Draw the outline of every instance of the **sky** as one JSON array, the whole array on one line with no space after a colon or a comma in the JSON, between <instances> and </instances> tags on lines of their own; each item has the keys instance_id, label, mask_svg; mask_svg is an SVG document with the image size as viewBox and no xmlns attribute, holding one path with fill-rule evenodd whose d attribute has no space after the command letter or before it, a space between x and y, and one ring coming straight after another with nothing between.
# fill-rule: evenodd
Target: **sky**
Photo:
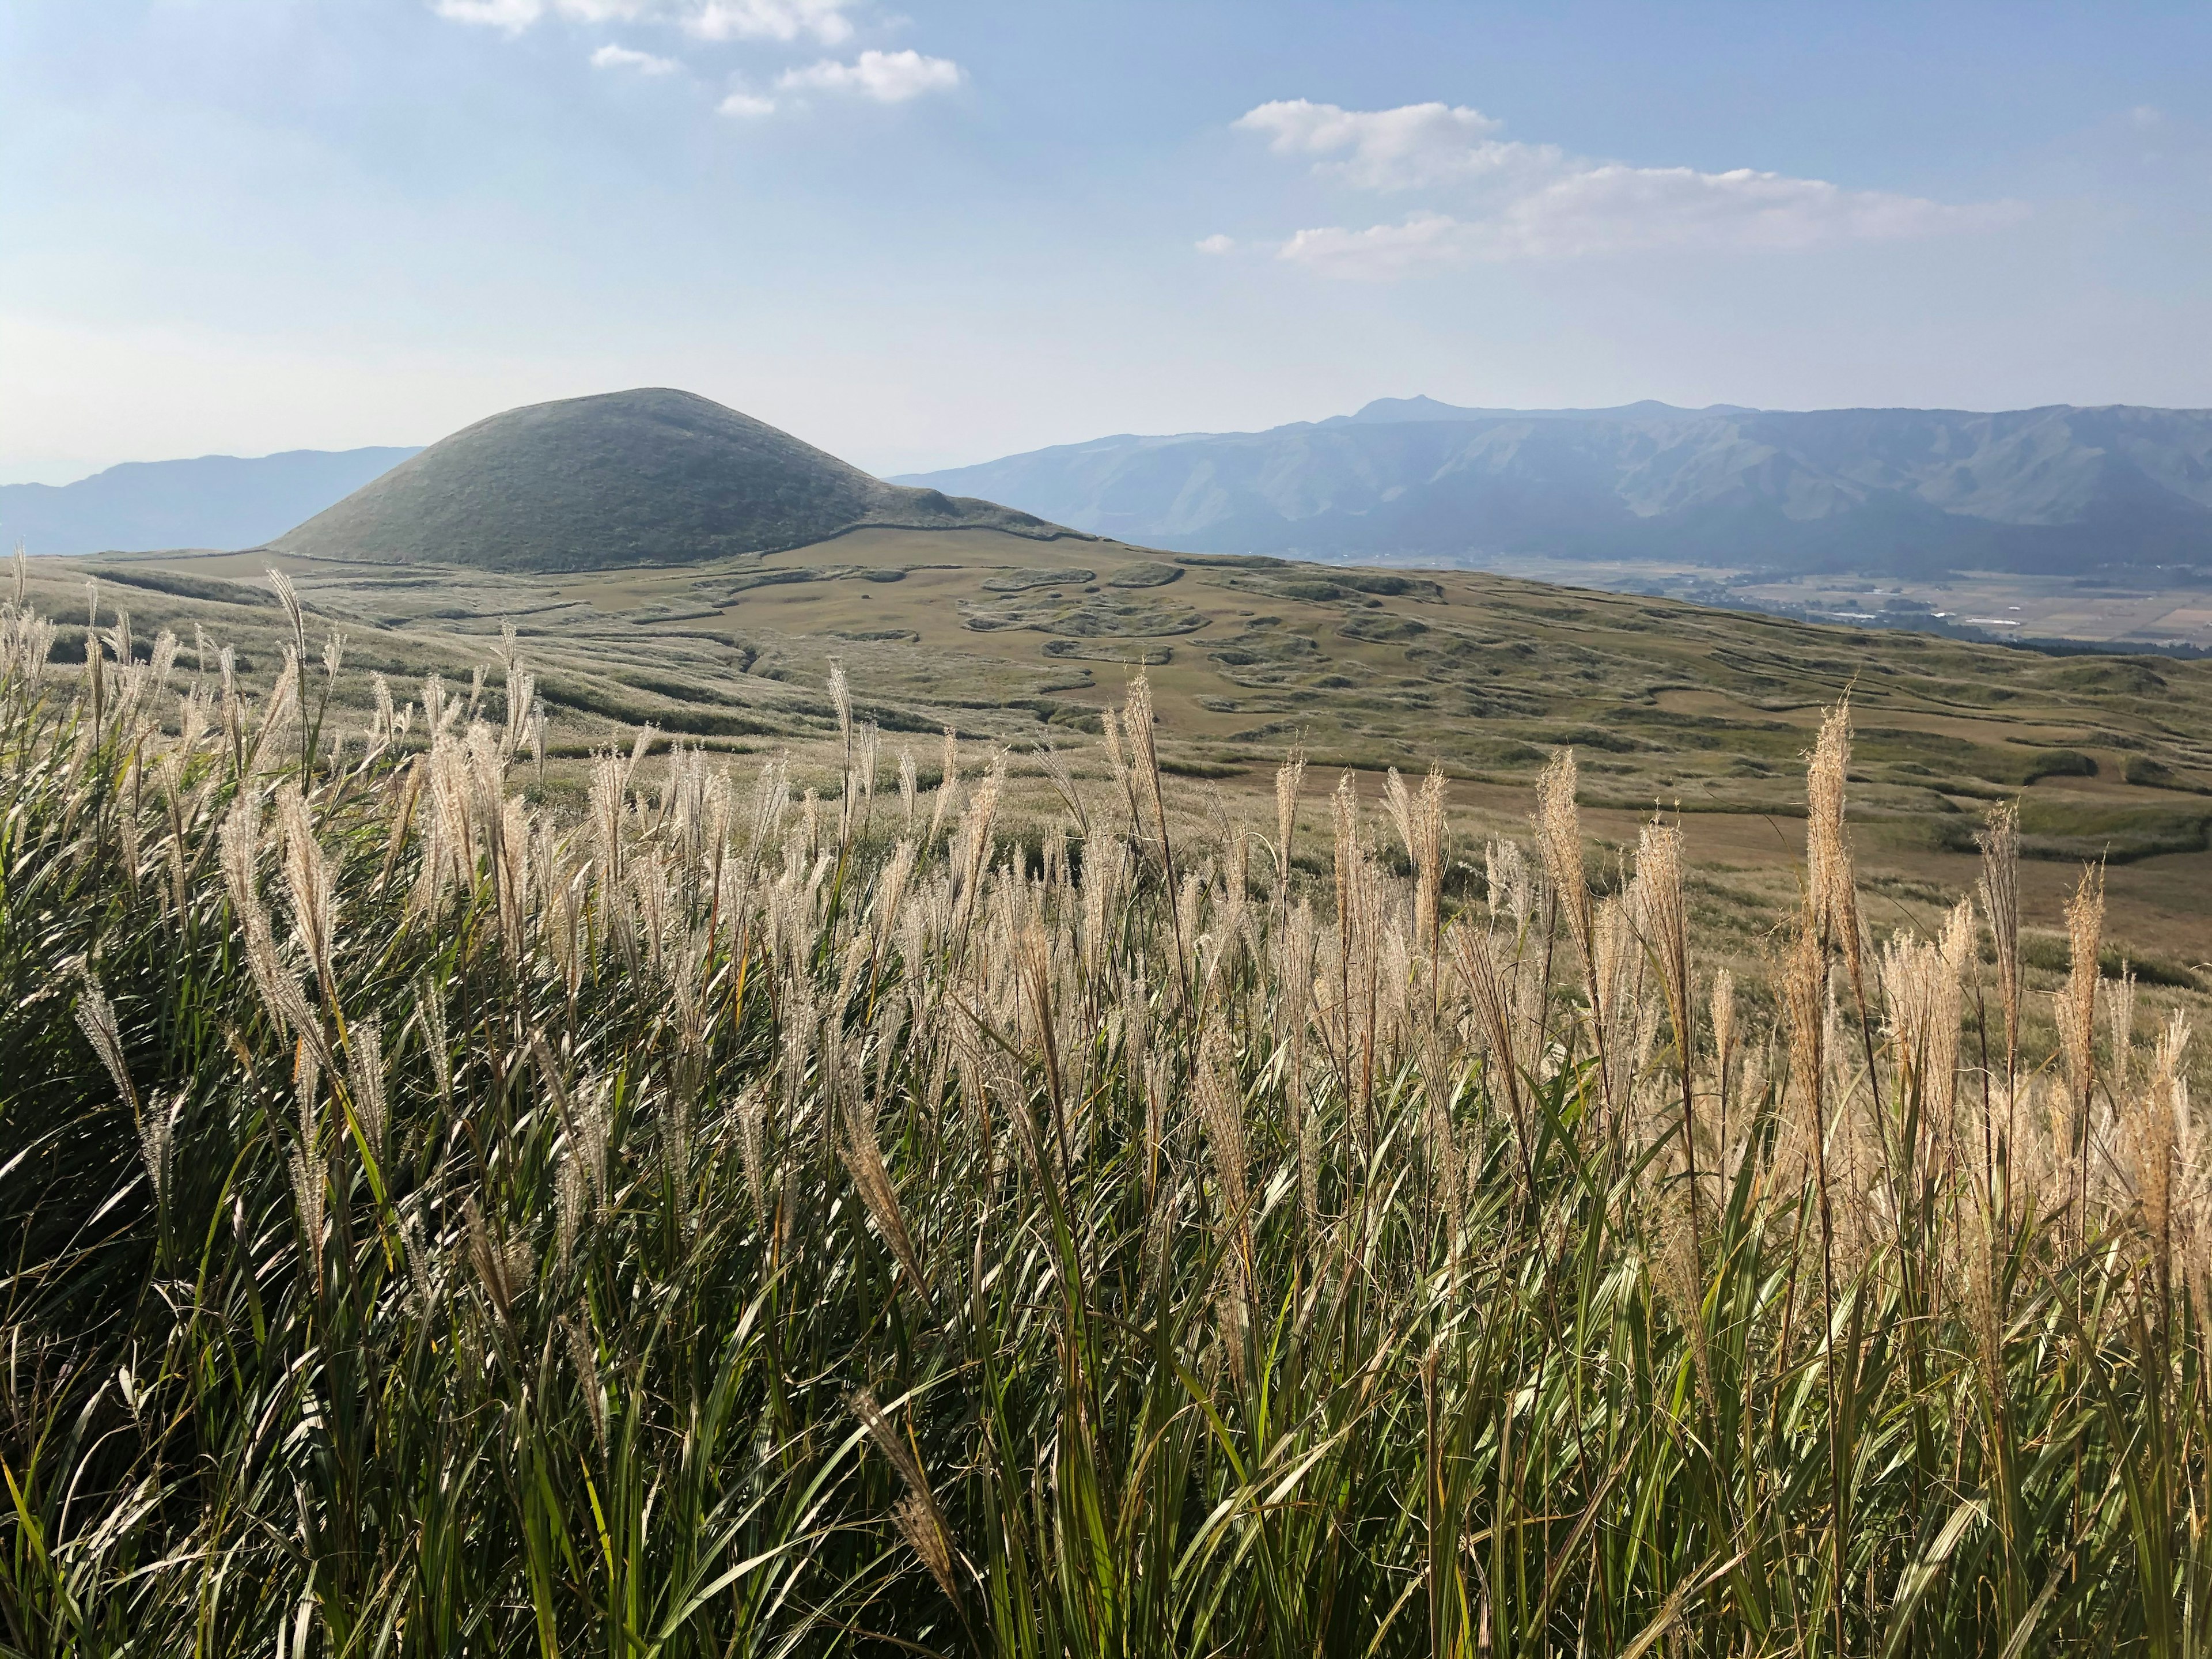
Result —
<instances>
[{"instance_id":1,"label":"sky","mask_svg":"<svg viewBox=\"0 0 2212 1659\"><path fill-rule=\"evenodd\" d=\"M2062 402L2212 406L2212 7L2173 5L1652 3L1222 0L7 0L0 33L0 482L64 482L120 460L423 442L511 405L640 385L675 385L717 398L882 474L926 470L1118 432L1254 429L1416 394L1486 407L1603 406L1650 397L1684 405L2018 407Z\"/></svg>"}]
</instances>

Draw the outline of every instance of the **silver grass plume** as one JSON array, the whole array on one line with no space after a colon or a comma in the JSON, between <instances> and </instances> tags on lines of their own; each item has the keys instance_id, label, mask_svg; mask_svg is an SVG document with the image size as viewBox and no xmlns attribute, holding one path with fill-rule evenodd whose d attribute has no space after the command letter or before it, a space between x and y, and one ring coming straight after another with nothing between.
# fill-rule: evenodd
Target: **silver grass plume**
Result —
<instances>
[{"instance_id":1,"label":"silver grass plume","mask_svg":"<svg viewBox=\"0 0 2212 1659\"><path fill-rule=\"evenodd\" d=\"M915 841L906 837L896 844L890 864L878 877L873 910L876 951L882 951L903 911L908 887L912 878L920 850Z\"/></svg>"},{"instance_id":2,"label":"silver grass plume","mask_svg":"<svg viewBox=\"0 0 2212 1659\"><path fill-rule=\"evenodd\" d=\"M371 1150L380 1162L385 1156L388 1121L384 1060L381 1049L380 1021L372 1015L347 1026L345 1042L349 1084L355 1115Z\"/></svg>"},{"instance_id":3,"label":"silver grass plume","mask_svg":"<svg viewBox=\"0 0 2212 1659\"><path fill-rule=\"evenodd\" d=\"M1148 677L1140 671L1131 684L1121 720L1131 750L1133 775L1147 781L1154 816L1163 872L1170 887L1176 884L1175 865L1157 743L1156 720ZM1178 939L1178 950L1187 964L1191 941L1187 936Z\"/></svg>"},{"instance_id":4,"label":"silver grass plume","mask_svg":"<svg viewBox=\"0 0 2212 1659\"><path fill-rule=\"evenodd\" d=\"M1850 737L1848 697L1826 711L1807 767L1808 810L1807 852L1808 908L1826 945L1842 950L1855 989L1862 984L1861 948L1856 898L1856 879L1844 816Z\"/></svg>"},{"instance_id":5,"label":"silver grass plume","mask_svg":"<svg viewBox=\"0 0 2212 1659\"><path fill-rule=\"evenodd\" d=\"M1523 1170L1524 1182L1534 1182L1530 1161L1530 1126L1523 1101L1521 1076L1522 1057L1517 1051L1516 1012L1509 982L1511 971L1494 937L1462 921L1454 926L1451 944L1480 1030L1486 1041L1496 1071L1491 1084L1492 1099L1504 1093Z\"/></svg>"},{"instance_id":6,"label":"silver grass plume","mask_svg":"<svg viewBox=\"0 0 2212 1659\"><path fill-rule=\"evenodd\" d=\"M1065 756L1048 740L1037 752L1037 757L1086 845L1090 840L1088 810L1073 771Z\"/></svg>"},{"instance_id":7,"label":"silver grass plume","mask_svg":"<svg viewBox=\"0 0 2212 1659\"><path fill-rule=\"evenodd\" d=\"M435 1307L437 1286L433 1269L434 1260L417 1214L411 1212L402 1217L401 1231L405 1263L417 1318L427 1319Z\"/></svg>"},{"instance_id":8,"label":"silver grass plume","mask_svg":"<svg viewBox=\"0 0 2212 1659\"><path fill-rule=\"evenodd\" d=\"M1384 792L1386 807L1398 832L1408 867L1418 870L1414 810L1411 793L1396 767L1390 767L1386 773Z\"/></svg>"},{"instance_id":9,"label":"silver grass plume","mask_svg":"<svg viewBox=\"0 0 2212 1659\"><path fill-rule=\"evenodd\" d=\"M571 1260L574 1245L580 1234L590 1198L588 1180L583 1166L582 1156L572 1140L565 1146L556 1172L556 1271L565 1273Z\"/></svg>"},{"instance_id":10,"label":"silver grass plume","mask_svg":"<svg viewBox=\"0 0 2212 1659\"><path fill-rule=\"evenodd\" d=\"M1789 1040L1790 1078L1811 1148L1817 1149L1825 1134L1826 1039L1825 997L1827 976L1826 955L1820 945L1815 919L1808 913L1793 936L1793 942L1784 965L1779 990Z\"/></svg>"},{"instance_id":11,"label":"silver grass plume","mask_svg":"<svg viewBox=\"0 0 2212 1659\"><path fill-rule=\"evenodd\" d=\"M770 1091L764 1082L748 1090L739 1101L737 1111L743 1170L757 1226L765 1231L769 1217L766 1129Z\"/></svg>"},{"instance_id":12,"label":"silver grass plume","mask_svg":"<svg viewBox=\"0 0 2212 1659\"><path fill-rule=\"evenodd\" d=\"M945 729L939 784L933 793L933 810L924 845L933 848L957 798L959 777L957 741L954 728L948 725Z\"/></svg>"},{"instance_id":13,"label":"silver grass plume","mask_svg":"<svg viewBox=\"0 0 2212 1659\"><path fill-rule=\"evenodd\" d=\"M2176 1251L2176 1156L2192 1151L2187 1086L2181 1062L2191 1031L2185 1011L2176 1008L2155 1043L2147 1086L2131 1116L2129 1152L2145 1231L2151 1240L2161 1298L2171 1296Z\"/></svg>"},{"instance_id":14,"label":"silver grass plume","mask_svg":"<svg viewBox=\"0 0 2212 1659\"><path fill-rule=\"evenodd\" d=\"M1561 749L1537 779L1535 827L1538 848L1580 962L1594 1013L1599 1012L1600 991L1594 909L1583 865L1577 794L1578 774L1573 750Z\"/></svg>"},{"instance_id":15,"label":"silver grass plume","mask_svg":"<svg viewBox=\"0 0 2212 1659\"><path fill-rule=\"evenodd\" d=\"M1516 939L1523 933L1534 909L1535 878L1518 843L1510 840L1494 839L1486 843L1486 886L1488 907L1493 925L1510 916Z\"/></svg>"},{"instance_id":16,"label":"silver grass plume","mask_svg":"<svg viewBox=\"0 0 2212 1659\"><path fill-rule=\"evenodd\" d=\"M2130 964L2124 960L2118 977L2105 981L2109 1055L2110 1086L2115 1096L2126 1092L2132 1073L2137 981Z\"/></svg>"},{"instance_id":17,"label":"silver grass plume","mask_svg":"<svg viewBox=\"0 0 2212 1659\"><path fill-rule=\"evenodd\" d=\"M296 785L288 783L278 790L275 803L283 838L283 870L297 937L329 1003L335 1005L336 984L333 969L337 905L333 884L303 795Z\"/></svg>"},{"instance_id":18,"label":"silver grass plume","mask_svg":"<svg viewBox=\"0 0 2212 1659\"><path fill-rule=\"evenodd\" d=\"M2085 1229L2090 1162L2092 1088L2094 1079L2094 1042L2100 940L2105 907L2104 875L2101 866L2085 866L2075 892L2063 908L2069 951L2069 970L2065 987L2053 994L2056 1021L2073 1095L2072 1138L2080 1163L2075 1200L2082 1206L2076 1229Z\"/></svg>"},{"instance_id":19,"label":"silver grass plume","mask_svg":"<svg viewBox=\"0 0 2212 1659\"><path fill-rule=\"evenodd\" d=\"M950 1537L941 1511L909 1438L890 1424L872 1391L862 1388L848 1397L850 1408L880 1454L894 1467L907 1488L907 1495L895 1508L893 1519L902 1535L946 1595L958 1606L960 1599Z\"/></svg>"},{"instance_id":20,"label":"silver grass plume","mask_svg":"<svg viewBox=\"0 0 2212 1659\"><path fill-rule=\"evenodd\" d=\"M1686 1085L1692 1071L1695 1044L1694 1007L1690 973L1687 905L1684 883L1682 837L1680 827L1655 823L1645 824L1640 834L1636 863L1649 947L1658 960L1662 991L1677 1040L1680 1060Z\"/></svg>"},{"instance_id":21,"label":"silver grass plume","mask_svg":"<svg viewBox=\"0 0 2212 1659\"><path fill-rule=\"evenodd\" d=\"M289 1150L288 1160L297 1206L301 1240L311 1280L319 1285L326 1202L327 1164L321 1143L319 1108L319 1070L314 1054L304 1039L295 1047L295 1084L299 1111L299 1143Z\"/></svg>"},{"instance_id":22,"label":"silver grass plume","mask_svg":"<svg viewBox=\"0 0 2212 1659\"><path fill-rule=\"evenodd\" d=\"M958 886L951 931L957 947L966 937L994 848L993 829L1005 772L1004 757L997 757L962 818L960 831L951 861Z\"/></svg>"},{"instance_id":23,"label":"silver grass plume","mask_svg":"<svg viewBox=\"0 0 2212 1659\"><path fill-rule=\"evenodd\" d=\"M1430 1020L1421 1032L1419 1067L1424 1100L1421 1129L1430 1157L1431 1194L1444 1225L1453 1266L1456 1268L1462 1250L1461 1230L1466 1203L1466 1166L1461 1153L1451 1111L1455 1085L1455 1066L1447 1055L1441 1024Z\"/></svg>"},{"instance_id":24,"label":"silver grass plume","mask_svg":"<svg viewBox=\"0 0 2212 1659\"><path fill-rule=\"evenodd\" d=\"M1991 932L2003 1009L2008 1075L2017 1066L2021 1008L2021 970L2018 866L2020 847L2017 805L2002 801L1992 806L1979 839L1984 866L1978 890Z\"/></svg>"},{"instance_id":25,"label":"silver grass plume","mask_svg":"<svg viewBox=\"0 0 2212 1659\"><path fill-rule=\"evenodd\" d=\"M415 993L416 1014L434 1079L441 1096L449 1104L453 1097L453 1069L443 995L437 982L426 976Z\"/></svg>"},{"instance_id":26,"label":"silver grass plume","mask_svg":"<svg viewBox=\"0 0 2212 1659\"><path fill-rule=\"evenodd\" d=\"M1650 1270L1661 1297L1688 1337L1698 1393L1717 1425L1719 1421L1719 1402L1713 1378L1709 1337L1703 1312L1704 1276L1692 1188L1686 1187L1679 1196L1671 1194L1662 1201L1655 1223L1656 1247Z\"/></svg>"},{"instance_id":27,"label":"silver grass plume","mask_svg":"<svg viewBox=\"0 0 2212 1659\"><path fill-rule=\"evenodd\" d=\"M1730 1064L1735 1046L1736 1018L1736 984L1733 973L1724 966L1715 970L1710 993L1708 1018L1715 1064L1715 1088L1719 1119L1718 1145L1726 1148Z\"/></svg>"},{"instance_id":28,"label":"silver grass plume","mask_svg":"<svg viewBox=\"0 0 2212 1659\"><path fill-rule=\"evenodd\" d=\"M1433 957L1437 951L1440 936L1443 887L1448 859L1446 842L1445 779L1442 769L1432 766L1411 807L1414 836L1412 853L1417 872L1415 924L1418 944Z\"/></svg>"},{"instance_id":29,"label":"silver grass plume","mask_svg":"<svg viewBox=\"0 0 2212 1659\"><path fill-rule=\"evenodd\" d=\"M1277 818L1276 860L1279 897L1287 892L1299 801L1306 757L1302 745L1294 747L1277 773L1275 785Z\"/></svg>"},{"instance_id":30,"label":"silver grass plume","mask_svg":"<svg viewBox=\"0 0 2212 1659\"><path fill-rule=\"evenodd\" d=\"M842 665L833 660L830 669L829 689L838 726L841 749L841 778L839 795L840 846L848 843L854 829L854 798L855 791L854 760L854 726L849 686Z\"/></svg>"},{"instance_id":31,"label":"silver grass plume","mask_svg":"<svg viewBox=\"0 0 2212 1659\"><path fill-rule=\"evenodd\" d=\"M469 1257L500 1326L513 1336L515 1307L530 1289L532 1276L531 1258L526 1248L520 1239L503 1245L494 1236L473 1196L464 1198L463 1209Z\"/></svg>"},{"instance_id":32,"label":"silver grass plume","mask_svg":"<svg viewBox=\"0 0 2212 1659\"><path fill-rule=\"evenodd\" d=\"M610 1079L603 1077L586 1079L574 1094L574 1133L583 1170L603 1213L611 1203L611 1154L613 1125L611 1106L613 1085Z\"/></svg>"},{"instance_id":33,"label":"silver grass plume","mask_svg":"<svg viewBox=\"0 0 2212 1659\"><path fill-rule=\"evenodd\" d=\"M370 679L374 718L371 728L372 753L389 744L394 738L397 719L395 707L387 680L381 672L372 672Z\"/></svg>"},{"instance_id":34,"label":"silver grass plume","mask_svg":"<svg viewBox=\"0 0 2212 1659\"><path fill-rule=\"evenodd\" d=\"M111 1003L88 967L85 972L76 1012L76 1022L115 1084L118 1094L130 1107L135 1122L143 1124L139 1097L125 1064L118 1021Z\"/></svg>"},{"instance_id":35,"label":"silver grass plume","mask_svg":"<svg viewBox=\"0 0 2212 1659\"><path fill-rule=\"evenodd\" d=\"M838 1150L866 1210L926 1305L930 1302L929 1284L879 1148L872 1109L854 1103L847 1107L843 1138Z\"/></svg>"},{"instance_id":36,"label":"silver grass plume","mask_svg":"<svg viewBox=\"0 0 2212 1659\"><path fill-rule=\"evenodd\" d=\"M165 1205L170 1190L169 1182L175 1128L183 1110L186 1094L179 1088L164 1106L157 1096L152 1109L145 1114L139 1126L141 1151L157 1209Z\"/></svg>"},{"instance_id":37,"label":"silver grass plume","mask_svg":"<svg viewBox=\"0 0 2212 1659\"><path fill-rule=\"evenodd\" d=\"M1235 1246L1240 1269L1250 1268L1249 1163L1243 1102L1229 1042L1222 1026L1210 1025L1202 1037L1194 1083L1209 1154L1212 1163L1224 1232Z\"/></svg>"},{"instance_id":38,"label":"silver grass plume","mask_svg":"<svg viewBox=\"0 0 2212 1659\"><path fill-rule=\"evenodd\" d=\"M605 1396L597 1362L597 1344L588 1328L588 1313L572 1318L564 1315L559 1322L580 1389L584 1398L598 1448L604 1457L608 1449L608 1417Z\"/></svg>"},{"instance_id":39,"label":"silver grass plume","mask_svg":"<svg viewBox=\"0 0 2212 1659\"><path fill-rule=\"evenodd\" d=\"M325 1053L325 1036L300 985L279 959L268 915L258 896L257 872L261 811L250 788L237 795L219 833L220 855L234 911L240 923L248 970L272 1023L281 1031L309 1046L319 1061Z\"/></svg>"},{"instance_id":40,"label":"silver grass plume","mask_svg":"<svg viewBox=\"0 0 2212 1659\"><path fill-rule=\"evenodd\" d=\"M866 721L859 726L854 769L861 801L864 827L872 811L881 756L881 731L877 722Z\"/></svg>"}]
</instances>

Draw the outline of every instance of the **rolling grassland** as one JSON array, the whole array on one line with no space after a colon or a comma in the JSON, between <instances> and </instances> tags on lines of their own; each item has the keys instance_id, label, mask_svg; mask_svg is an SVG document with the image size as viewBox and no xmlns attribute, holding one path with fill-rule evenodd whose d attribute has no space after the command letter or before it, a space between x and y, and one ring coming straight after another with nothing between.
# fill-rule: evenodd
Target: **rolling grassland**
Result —
<instances>
[{"instance_id":1,"label":"rolling grassland","mask_svg":"<svg viewBox=\"0 0 2212 1659\"><path fill-rule=\"evenodd\" d=\"M928 777L949 725L970 770L1000 745L1023 755L1050 744L1086 782L1106 781L1100 722L1141 667L1160 711L1162 757L1194 815L1269 822L1273 769L1291 746L1378 791L1387 770L1445 769L1447 811L1463 845L1521 831L1534 779L1556 748L1576 747L1589 830L1617 855L1656 806L1680 814L1712 924L1754 942L1797 903L1803 796L1797 780L1822 708L1849 695L1857 715L1853 804L1862 872L1881 922L1929 931L1978 878L1977 830L1992 802L2016 799L2021 813L2024 897L2034 946L2046 951L2081 860L2106 861L2111 942L2158 979L2188 984L2212 951L2212 664L2152 658L2054 657L1887 630L1851 630L1460 572L1361 571L1267 561L1179 557L1110 542L869 528L791 552L694 565L536 575L249 554L32 562L33 600L63 623L57 651L79 653L88 575L150 636L167 626L191 647L197 628L234 647L245 677L263 684L277 670L288 628L264 579L271 563L288 572L319 624L343 627L353 667L336 692L356 723L369 713L369 673L381 672L404 703L432 670L463 686L514 626L548 711L548 766L532 792L580 811L589 751L630 743L640 726L727 754L787 755L797 787L836 788L836 722L822 689L832 663L842 664L891 763L908 747ZM1034 847L1054 802L1027 763L1009 776L1007 805ZM1309 825L1292 854L1312 874L1331 856L1327 835Z\"/></svg>"},{"instance_id":2,"label":"rolling grassland","mask_svg":"<svg viewBox=\"0 0 2212 1659\"><path fill-rule=\"evenodd\" d=\"M2197 770L2193 670L2003 658L1933 641L1862 660L1843 635L1467 577L1382 594L1276 567L1176 565L1099 544L944 573L872 532L799 567L624 573L620 587L327 568L256 587L220 561L137 566L58 626L76 571L23 571L0 627L0 1225L6 1246L0 1640L16 1653L331 1654L2185 1654L2208 1648L2212 1152L2190 1106L2192 988L2105 970L2107 886L2160 859L2167 814ZM1755 928L1693 857L1711 823L1759 824L1777 839ZM1896 873L1917 819L1972 893ZM2067 854L2124 831L2146 839L2103 877ZM1100 641L1162 654L1129 678L1087 651ZM2182 913L2136 897L2142 943Z\"/></svg>"}]
</instances>

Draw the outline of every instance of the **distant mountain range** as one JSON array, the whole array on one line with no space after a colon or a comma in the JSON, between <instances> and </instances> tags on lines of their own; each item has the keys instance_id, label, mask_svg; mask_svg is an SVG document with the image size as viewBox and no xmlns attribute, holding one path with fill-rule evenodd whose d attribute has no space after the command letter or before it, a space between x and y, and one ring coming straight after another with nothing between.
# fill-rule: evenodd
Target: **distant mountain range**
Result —
<instances>
[{"instance_id":1,"label":"distant mountain range","mask_svg":"<svg viewBox=\"0 0 2212 1659\"><path fill-rule=\"evenodd\" d=\"M448 436L270 543L287 553L393 563L441 562L512 572L550 572L689 562L808 545L866 526L928 530L986 529L1049 539L1065 530L988 501L951 498L934 489L889 484L782 431L696 394L665 388L645 388L524 406L491 416Z\"/></svg>"},{"instance_id":2,"label":"distant mountain range","mask_svg":"<svg viewBox=\"0 0 2212 1659\"><path fill-rule=\"evenodd\" d=\"M1188 552L1278 554L1346 562L1408 559L1463 564L1507 556L1684 562L1773 571L1849 571L1917 577L1958 568L2058 574L2212 564L2212 410L2057 406L2000 413L1904 410L1771 412L1727 405L1690 410L1650 401L1613 409L1524 411L1468 409L1416 398L1372 402L1354 415L1248 433L1109 437L894 481L994 500L1091 533Z\"/></svg>"},{"instance_id":3,"label":"distant mountain range","mask_svg":"<svg viewBox=\"0 0 2212 1659\"><path fill-rule=\"evenodd\" d=\"M9 550L20 542L34 554L77 555L109 550L143 551L188 548L236 549L266 542L417 453L415 447L366 447L338 452L294 451L253 459L225 456L121 465L67 485L20 484L0 486L0 543Z\"/></svg>"},{"instance_id":4,"label":"distant mountain range","mask_svg":"<svg viewBox=\"0 0 2212 1659\"><path fill-rule=\"evenodd\" d=\"M1463 565L1531 557L1925 578L1957 568L2068 574L2128 570L2140 582L2212 571L2212 411L2062 405L1998 414L1894 409L1777 413L1723 404L1692 410L1649 401L1610 409L1520 410L1461 408L1425 398L1378 399L1352 415L1252 433L1113 436L883 483L788 435L691 393L648 388L507 410L422 451L398 447L126 464L67 486L0 486L0 549L22 541L35 554L262 546L401 561L441 560L535 569L690 560L804 544L863 524L999 527L1033 535L1073 530L1172 550Z\"/></svg>"}]
</instances>

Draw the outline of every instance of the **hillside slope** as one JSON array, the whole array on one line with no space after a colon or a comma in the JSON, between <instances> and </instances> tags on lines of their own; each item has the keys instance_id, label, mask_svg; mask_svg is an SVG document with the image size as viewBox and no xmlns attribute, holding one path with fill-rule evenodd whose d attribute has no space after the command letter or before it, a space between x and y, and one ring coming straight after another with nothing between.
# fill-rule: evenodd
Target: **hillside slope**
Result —
<instances>
[{"instance_id":1,"label":"hillside slope","mask_svg":"<svg viewBox=\"0 0 2212 1659\"><path fill-rule=\"evenodd\" d=\"M506 410L451 435L270 544L284 553L388 563L440 562L507 571L558 571L654 563L684 563L811 544L864 525L996 529L1045 538L1066 532L1021 512L884 483L781 431L695 394L657 387L575 398Z\"/></svg>"},{"instance_id":2,"label":"hillside slope","mask_svg":"<svg viewBox=\"0 0 2212 1659\"><path fill-rule=\"evenodd\" d=\"M194 548L238 549L265 541L416 454L416 447L380 447L330 452L300 450L254 458L221 456L118 465L68 485L21 484L0 486L0 541L42 555Z\"/></svg>"},{"instance_id":3,"label":"hillside slope","mask_svg":"<svg viewBox=\"0 0 2212 1659\"><path fill-rule=\"evenodd\" d=\"M823 688L833 661L845 665L860 714L884 726L885 780L902 746L930 761L945 726L957 726L975 765L994 747L1060 746L1106 799L1120 795L1095 734L1139 665L1148 671L1170 760L1272 821L1273 767L1295 743L1327 772L1445 767L1471 819L1462 855L1479 859L1482 835L1520 832L1534 776L1558 744L1582 750L1584 799L1607 835L1630 842L1656 802L1684 812L1696 855L1757 872L1778 915L1794 903L1802 762L1822 706L1849 695L1860 730L1852 797L1863 860L1928 926L1935 893L1970 890L1978 871L1973 836L1991 799L2021 800L2030 899L2053 918L2083 859L2108 858L2115 938L2195 963L2212 957L2212 663L2111 656L2065 657L1894 631L1823 627L1639 596L1594 593L1473 572L1365 570L1158 552L1109 541L867 527L817 545L702 564L538 574L245 554L33 562L32 599L52 616L82 615L84 575L99 574L105 608L128 608L141 648L158 627L235 644L241 674L273 672L291 633L264 579L270 562L286 568L314 616L349 633L348 669L382 671L403 701L430 669L464 686L513 622L567 755L629 745L638 729L798 757L808 785L834 794L836 722ZM64 626L63 653L81 641L82 623Z\"/></svg>"},{"instance_id":4,"label":"hillside slope","mask_svg":"<svg viewBox=\"0 0 2212 1659\"><path fill-rule=\"evenodd\" d=\"M1721 406L1697 411L1646 403L1614 410L1520 412L1463 410L1417 398L1379 401L1354 416L1248 434L1114 436L902 481L986 495L1093 532L1193 552L1250 552L1346 560L1417 558L1455 562L1498 556L1679 561L1785 571L1849 569L1916 577L1956 568L2055 573L2212 562L2212 411L2059 406L1997 414L1898 409L1775 413Z\"/></svg>"}]
</instances>

